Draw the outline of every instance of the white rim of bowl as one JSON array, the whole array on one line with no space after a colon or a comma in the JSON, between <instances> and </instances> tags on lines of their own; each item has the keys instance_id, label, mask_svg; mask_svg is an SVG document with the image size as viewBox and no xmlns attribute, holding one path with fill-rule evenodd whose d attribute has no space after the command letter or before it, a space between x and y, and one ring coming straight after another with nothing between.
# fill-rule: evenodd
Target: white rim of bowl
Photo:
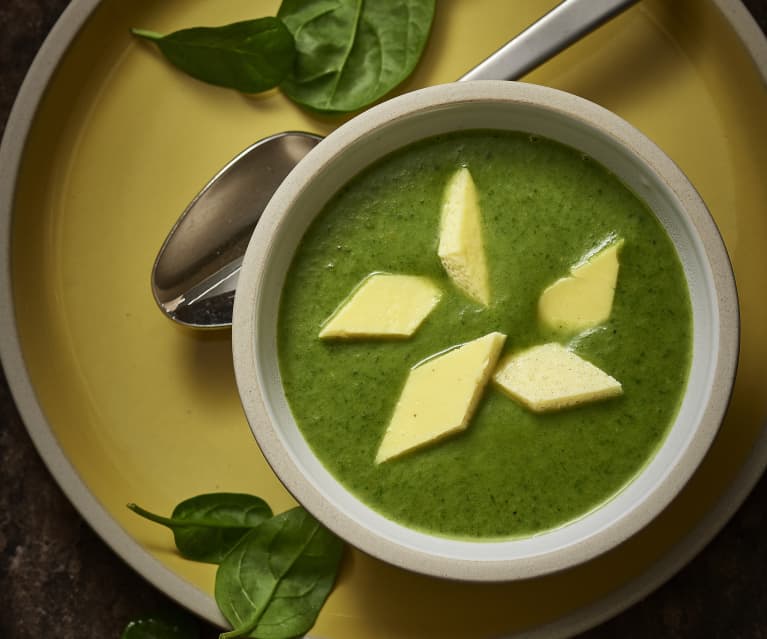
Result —
<instances>
[{"instance_id":1,"label":"white rim of bowl","mask_svg":"<svg viewBox=\"0 0 767 639\"><path fill-rule=\"evenodd\" d=\"M7 122L0 149L0 307L0 357L12 395L32 441L43 461L66 496L97 534L131 567L168 596L212 622L221 625L226 623L212 598L158 561L121 528L91 492L61 448L41 408L23 356L16 323L11 274L11 229L16 180L23 151L41 99L61 58L102 0L72 0L46 38L32 64L20 89ZM763 429L741 469L713 508L677 543L659 560L626 584L603 598L536 629L513 634L528 639L543 637L566 637L586 630L613 617L645 597L674 575L702 550L730 519L752 490L767 466L767 429ZM738 36L763 80L767 85L767 38L740 0L710 0Z\"/></svg>"},{"instance_id":2,"label":"white rim of bowl","mask_svg":"<svg viewBox=\"0 0 767 639\"><path fill-rule=\"evenodd\" d=\"M507 81L458 82L414 91L376 106L339 127L311 151L283 182L269 203L251 239L241 269L233 317L233 349L236 379L247 418L265 457L288 490L327 527L364 552L402 568L434 576L474 581L501 581L530 578L573 567L617 546L650 522L670 503L699 465L716 434L727 407L738 355L737 295L731 267L722 239L703 201L682 172L654 143L618 116L592 102L552 88ZM479 542L452 540L413 531L374 512L349 493L318 461L300 435L281 388L276 353L276 302L294 249L309 222L344 181L403 144L399 129L414 121L420 125L414 138L406 134L407 143L450 130L460 118L454 115L448 126L440 123L445 115L482 110L481 125L461 123L463 129L507 127L506 120L525 120L531 106L556 128L563 118L571 124L553 138L575 146L573 138L599 138L603 147L627 149L633 160L628 174L641 172L687 215L685 232L696 246L697 270L685 268L689 280L702 269L705 290L713 293L702 307L718 309L718 322L712 317L713 330L696 315L695 344L690 385L710 394L703 408L694 399L706 400L694 394L683 402L676 424L651 460L625 488L598 508L564 526L523 539ZM522 122L522 132L546 136L546 130L538 130L533 122ZM698 424L693 437L683 428L685 421ZM702 352L713 359L706 367L697 364ZM289 220L284 217L287 210L297 211ZM361 522L371 522L376 532ZM718 346L711 355L710 343Z\"/></svg>"}]
</instances>

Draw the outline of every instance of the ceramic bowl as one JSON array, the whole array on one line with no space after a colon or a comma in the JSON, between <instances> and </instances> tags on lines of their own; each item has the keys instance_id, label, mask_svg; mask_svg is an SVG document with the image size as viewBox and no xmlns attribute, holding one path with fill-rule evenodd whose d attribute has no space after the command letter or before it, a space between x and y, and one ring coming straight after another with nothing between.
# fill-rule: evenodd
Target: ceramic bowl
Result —
<instances>
[{"instance_id":1,"label":"ceramic bowl","mask_svg":"<svg viewBox=\"0 0 767 639\"><path fill-rule=\"evenodd\" d=\"M350 120L321 142L286 179L268 205L247 249L236 294L233 324L234 363L239 392L251 428L272 469L295 498L331 530L366 553L410 570L447 578L480 581L498 581L528 578L567 568L586 561L626 540L656 517L683 487L703 458L717 432L727 406L736 369L738 346L738 308L734 279L723 242L704 203L682 172L657 146L618 116L588 101L560 91L524 83L487 81L457 83L424 89L388 101ZM530 537L505 541L471 541L448 539L409 529L374 512L340 484L315 457L292 417L281 383L276 344L278 305L285 277L302 234L332 195L366 166L407 144L442 133L473 129L492 129L520 131L549 138L580 150L609 169L648 204L670 235L682 262L691 297L694 324L693 357L688 384L677 418L655 455L626 487L600 507L567 525Z\"/></svg>"}]
</instances>

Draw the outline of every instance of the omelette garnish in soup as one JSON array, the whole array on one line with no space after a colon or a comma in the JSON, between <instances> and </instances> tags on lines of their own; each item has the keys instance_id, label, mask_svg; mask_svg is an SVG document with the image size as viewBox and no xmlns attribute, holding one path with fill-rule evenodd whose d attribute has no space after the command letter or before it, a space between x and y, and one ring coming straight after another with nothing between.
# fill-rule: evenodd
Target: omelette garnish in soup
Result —
<instances>
[{"instance_id":1,"label":"omelette garnish in soup","mask_svg":"<svg viewBox=\"0 0 767 639\"><path fill-rule=\"evenodd\" d=\"M424 139L383 158L350 180L325 206L302 238L286 277L278 319L278 348L284 392L299 428L320 461L352 493L383 516L415 529L451 538L504 539L536 534L578 518L612 497L641 470L661 444L677 413L688 377L692 345L692 313L684 273L671 240L648 207L604 167L576 150L546 139L513 132L468 131Z\"/></svg>"}]
</instances>

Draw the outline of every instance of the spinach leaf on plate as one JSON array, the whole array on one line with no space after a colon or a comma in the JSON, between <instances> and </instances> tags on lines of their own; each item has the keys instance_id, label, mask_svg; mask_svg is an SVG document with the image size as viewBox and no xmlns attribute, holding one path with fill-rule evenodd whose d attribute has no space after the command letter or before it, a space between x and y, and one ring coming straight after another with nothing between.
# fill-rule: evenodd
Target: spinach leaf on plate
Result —
<instances>
[{"instance_id":1,"label":"spinach leaf on plate","mask_svg":"<svg viewBox=\"0 0 767 639\"><path fill-rule=\"evenodd\" d=\"M180 611L163 611L149 615L146 615L128 622L119 639L199 639L200 635L199 627L193 617Z\"/></svg>"},{"instance_id":2,"label":"spinach leaf on plate","mask_svg":"<svg viewBox=\"0 0 767 639\"><path fill-rule=\"evenodd\" d=\"M279 18L265 17L259 19L243 21L218 27L198 27L177 31L166 36L150 31L135 28L131 30L134 35L153 41L169 61L188 74L205 82L238 90L245 93L257 93L279 85L292 68L295 55L295 48L292 35Z\"/></svg>"},{"instance_id":3,"label":"spinach leaf on plate","mask_svg":"<svg viewBox=\"0 0 767 639\"><path fill-rule=\"evenodd\" d=\"M320 610L333 586L343 552L343 543L320 524L302 508L298 507L271 518L248 533L224 559L217 570L215 588L215 597L221 611L233 627L232 631L225 633L220 637L257 637L261 639L284 639L302 635L312 627Z\"/></svg>"},{"instance_id":4,"label":"spinach leaf on plate","mask_svg":"<svg viewBox=\"0 0 767 639\"><path fill-rule=\"evenodd\" d=\"M172 530L177 548L184 557L201 562L220 563L230 550L251 530L272 516L272 510L265 501L252 495L233 493L211 493L197 496L183 501L176 506L170 518L154 514L134 504L128 504L129 508L138 514L152 521L166 526Z\"/></svg>"},{"instance_id":5,"label":"spinach leaf on plate","mask_svg":"<svg viewBox=\"0 0 767 639\"><path fill-rule=\"evenodd\" d=\"M318 111L335 112L350 112L369 105L382 97L411 74L421 55L429 35L435 7L435 0L292 0L284 0L277 14L293 35L297 53L293 69L280 86L284 93L298 103Z\"/></svg>"}]
</instances>

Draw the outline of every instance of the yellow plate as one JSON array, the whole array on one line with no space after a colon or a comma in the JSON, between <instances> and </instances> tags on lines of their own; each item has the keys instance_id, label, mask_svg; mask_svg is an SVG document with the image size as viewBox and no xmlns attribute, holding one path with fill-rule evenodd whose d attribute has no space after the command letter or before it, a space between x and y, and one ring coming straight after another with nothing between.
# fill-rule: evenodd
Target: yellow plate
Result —
<instances>
[{"instance_id":1,"label":"yellow plate","mask_svg":"<svg viewBox=\"0 0 767 639\"><path fill-rule=\"evenodd\" d=\"M163 513L188 496L209 491L243 491L262 495L280 512L292 502L262 458L242 414L233 380L229 332L198 333L172 324L155 308L148 283L152 262L169 228L198 189L232 156L253 141L280 130L295 129L326 133L339 124L337 119L310 116L274 92L251 98L200 83L171 68L152 46L129 37L131 25L164 32L199 24L218 24L275 13L277 2L190 0L74 0L42 50L14 108L0 157L3 285L0 294L0 346L9 381L31 435L57 480L90 523L122 557L165 592L212 621L222 620L211 598L215 567L179 559L167 531L136 517L124 507L131 500ZM715 444L689 486L656 522L619 548L571 571L521 583L474 585L437 580L398 570L353 551L348 554L337 586L312 633L326 638L538 636L561 636L587 628L628 605L667 578L710 539L741 502L767 463L764 387L767 371L766 303L763 289L767 258L767 188L762 172L767 163L767 43L738 2L644 1L529 76L527 80L574 92L618 113L654 140L681 166L704 197L718 223L732 258L741 297L742 343L740 367L730 411ZM454 80L555 4L551 1L440 0L427 55L401 91Z\"/></svg>"}]
</instances>

